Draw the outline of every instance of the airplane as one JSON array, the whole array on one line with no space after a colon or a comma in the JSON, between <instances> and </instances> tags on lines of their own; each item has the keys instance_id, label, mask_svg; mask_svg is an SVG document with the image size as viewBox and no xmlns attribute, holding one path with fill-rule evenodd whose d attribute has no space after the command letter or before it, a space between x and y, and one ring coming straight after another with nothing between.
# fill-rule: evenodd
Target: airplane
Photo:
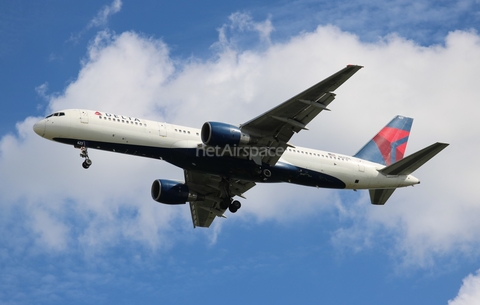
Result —
<instances>
[{"instance_id":1,"label":"airplane","mask_svg":"<svg viewBox=\"0 0 480 305\"><path fill-rule=\"evenodd\" d=\"M404 158L413 119L405 116L396 116L354 155L350 156L296 146L289 142L292 136L302 130L308 130L307 124L323 111L329 111L328 106L335 98L335 90L363 67L358 65L349 65L334 74L259 116L241 125L235 125L219 122L205 122L200 129L142 119L105 112L79 109L70 109L56 112L34 124L33 129L41 137L73 146L81 150L80 156L84 159L82 165L86 170L93 164L88 153L89 148L162 160L184 169L185 181L156 179L151 186L151 197L157 202L172 205L189 203L193 227L209 227L216 217L224 217L227 209L232 213L238 212L242 204L233 197L245 198L243 194L258 183L274 183L283 182L319 188L369 190L371 204L383 206L397 188L417 185L421 182L412 173L449 145L438 142Z\"/></svg>"}]
</instances>

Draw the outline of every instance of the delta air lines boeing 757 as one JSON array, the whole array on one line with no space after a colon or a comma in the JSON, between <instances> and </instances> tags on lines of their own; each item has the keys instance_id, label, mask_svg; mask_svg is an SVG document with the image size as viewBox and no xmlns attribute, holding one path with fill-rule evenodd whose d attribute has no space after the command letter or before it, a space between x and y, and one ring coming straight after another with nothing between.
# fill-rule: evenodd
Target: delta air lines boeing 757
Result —
<instances>
[{"instance_id":1,"label":"delta air lines boeing 757","mask_svg":"<svg viewBox=\"0 0 480 305\"><path fill-rule=\"evenodd\" d=\"M421 182L411 174L449 144L436 143L404 158L413 118L396 116L370 141L353 156L349 156L296 146L289 142L292 136L302 130L307 130L307 125L335 99L334 91L362 67L355 65L348 66L315 85L265 113L239 126L218 122L207 122L199 129L152 121L105 112L76 109L72 109L55 112L35 124L33 128L37 134L47 139L73 146L81 150L80 156L85 159L82 165L86 169L93 165L88 153L89 148L163 160L184 169L185 182L162 179L155 180L151 187L151 195L155 201L166 204L183 204L189 202L194 227L209 227L216 217L224 217L226 210L234 213L242 206L234 197L240 197L257 183L284 182L320 188L349 189L369 189L372 204L383 205L397 188L416 185Z\"/></svg>"}]
</instances>

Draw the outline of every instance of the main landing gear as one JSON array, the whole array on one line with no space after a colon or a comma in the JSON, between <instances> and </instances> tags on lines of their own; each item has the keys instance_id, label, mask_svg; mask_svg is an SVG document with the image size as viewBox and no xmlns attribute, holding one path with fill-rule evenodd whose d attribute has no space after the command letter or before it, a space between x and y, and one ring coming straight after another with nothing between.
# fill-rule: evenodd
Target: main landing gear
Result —
<instances>
[{"instance_id":1,"label":"main landing gear","mask_svg":"<svg viewBox=\"0 0 480 305\"><path fill-rule=\"evenodd\" d=\"M80 149L81 151L80 156L83 158L85 158L85 160L82 164L82 166L84 169L88 169L92 164L92 162L88 155L88 151L87 147L82 146Z\"/></svg>"},{"instance_id":2,"label":"main landing gear","mask_svg":"<svg viewBox=\"0 0 480 305\"><path fill-rule=\"evenodd\" d=\"M220 203L220 207L225 210L228 208L231 213L236 213L239 208L240 210L241 204L240 202L236 200L232 200L231 198L226 198Z\"/></svg>"}]
</instances>

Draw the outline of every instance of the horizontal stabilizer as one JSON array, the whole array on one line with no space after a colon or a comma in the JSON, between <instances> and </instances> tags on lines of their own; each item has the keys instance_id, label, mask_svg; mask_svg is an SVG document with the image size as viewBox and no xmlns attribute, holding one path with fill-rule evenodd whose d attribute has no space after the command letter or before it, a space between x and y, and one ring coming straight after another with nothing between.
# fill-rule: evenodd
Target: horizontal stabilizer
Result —
<instances>
[{"instance_id":1,"label":"horizontal stabilizer","mask_svg":"<svg viewBox=\"0 0 480 305\"><path fill-rule=\"evenodd\" d=\"M429 160L449 145L449 144L437 142L413 154L398 161L393 164L379 170L382 174L387 175L408 175L412 173Z\"/></svg>"},{"instance_id":2,"label":"horizontal stabilizer","mask_svg":"<svg viewBox=\"0 0 480 305\"><path fill-rule=\"evenodd\" d=\"M395 190L395 188L391 189L371 189L369 190L371 201L372 204L377 205L384 205L389 198L393 193Z\"/></svg>"}]
</instances>

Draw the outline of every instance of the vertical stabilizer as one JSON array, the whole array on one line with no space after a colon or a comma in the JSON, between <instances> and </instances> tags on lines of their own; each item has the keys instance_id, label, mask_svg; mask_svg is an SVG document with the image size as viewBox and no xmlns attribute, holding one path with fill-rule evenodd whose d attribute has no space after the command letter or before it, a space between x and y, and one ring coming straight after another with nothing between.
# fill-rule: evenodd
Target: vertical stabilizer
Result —
<instances>
[{"instance_id":1,"label":"vertical stabilizer","mask_svg":"<svg viewBox=\"0 0 480 305\"><path fill-rule=\"evenodd\" d=\"M388 123L383 129L358 152L354 156L354 157L385 165L388 166L402 159L404 155L413 121L412 118L401 116L396 116L393 120Z\"/></svg>"}]
</instances>

